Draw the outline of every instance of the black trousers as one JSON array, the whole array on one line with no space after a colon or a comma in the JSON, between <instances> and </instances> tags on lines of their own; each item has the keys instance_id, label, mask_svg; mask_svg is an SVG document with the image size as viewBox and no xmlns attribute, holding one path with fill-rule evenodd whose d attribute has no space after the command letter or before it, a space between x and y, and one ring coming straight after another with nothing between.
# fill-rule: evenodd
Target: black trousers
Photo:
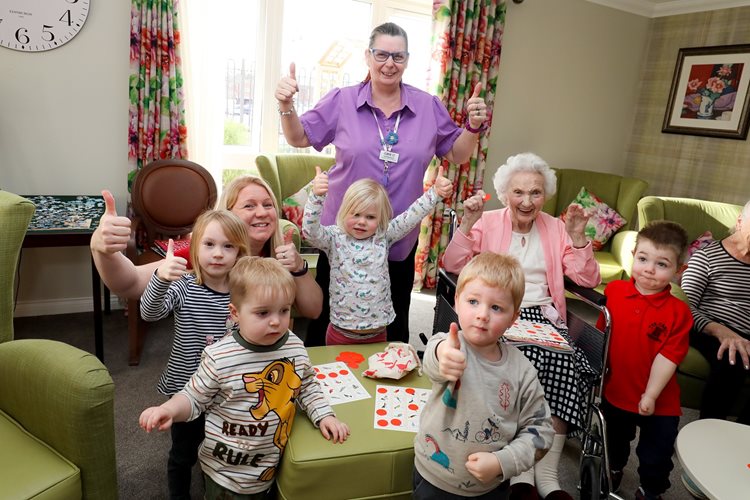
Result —
<instances>
[{"instance_id":1,"label":"black trousers","mask_svg":"<svg viewBox=\"0 0 750 500\"><path fill-rule=\"evenodd\" d=\"M387 328L387 340L393 342L399 341L409 343L409 313L415 266L415 257L417 247L416 243L412 250L404 261L389 261L389 273L391 284L391 296L396 316L394 320ZM329 290L330 276L330 266L326 253L320 252L316 269L316 280L323 292L323 308L320 316L309 323L304 343L307 347L324 346L326 330L330 321L330 310L329 306L330 298Z\"/></svg>"},{"instance_id":2,"label":"black trousers","mask_svg":"<svg viewBox=\"0 0 750 500\"><path fill-rule=\"evenodd\" d=\"M647 493L658 496L670 488L669 474L673 468L672 456L674 452L674 445L678 432L679 416L644 416L619 409L603 399L601 407L608 431L606 438L610 461L610 470L623 470L630 456L630 444L635 437L637 426L641 429L636 451L639 461L638 472L641 485Z\"/></svg>"},{"instance_id":3,"label":"black trousers","mask_svg":"<svg viewBox=\"0 0 750 500\"><path fill-rule=\"evenodd\" d=\"M712 336L701 332L691 331L690 338L690 344L703 354L710 365L710 372L701 401L700 419L708 418L727 419L736 403L750 371L744 369L741 358L737 354L734 366L728 362L728 350L721 360L717 359L717 354L720 344L719 340ZM750 425L750 402L747 402L738 415L738 422L743 424Z\"/></svg>"},{"instance_id":4,"label":"black trousers","mask_svg":"<svg viewBox=\"0 0 750 500\"><path fill-rule=\"evenodd\" d=\"M467 497L450 493L440 489L433 485L421 476L415 467L413 471L413 491L412 500L457 500L467 498L471 498L477 500L508 500L510 491L509 484L509 480L504 481L494 490L479 496Z\"/></svg>"},{"instance_id":5,"label":"black trousers","mask_svg":"<svg viewBox=\"0 0 750 500\"><path fill-rule=\"evenodd\" d=\"M190 492L192 467L196 464L198 456L198 449L204 438L204 428L205 422L204 415L200 415L197 419L189 422L172 423L171 430L172 446L169 453L167 470L169 494L170 500L190 500Z\"/></svg>"}]
</instances>

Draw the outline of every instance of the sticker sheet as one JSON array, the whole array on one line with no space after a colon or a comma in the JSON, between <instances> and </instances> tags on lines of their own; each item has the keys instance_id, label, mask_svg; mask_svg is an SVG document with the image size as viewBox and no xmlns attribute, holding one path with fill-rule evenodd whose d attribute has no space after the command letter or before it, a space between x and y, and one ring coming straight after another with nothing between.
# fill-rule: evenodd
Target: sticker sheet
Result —
<instances>
[{"instance_id":1,"label":"sticker sheet","mask_svg":"<svg viewBox=\"0 0 750 500\"><path fill-rule=\"evenodd\" d=\"M418 432L420 414L426 403L431 390L418 388L378 385L376 389L376 397L374 415L374 428L413 432Z\"/></svg>"},{"instance_id":2,"label":"sticker sheet","mask_svg":"<svg viewBox=\"0 0 750 500\"><path fill-rule=\"evenodd\" d=\"M316 378L320 384L327 399L330 405L334 405L344 403L370 398L370 394L366 390L344 362L335 362L331 363L318 365L312 367L316 374Z\"/></svg>"}]
</instances>

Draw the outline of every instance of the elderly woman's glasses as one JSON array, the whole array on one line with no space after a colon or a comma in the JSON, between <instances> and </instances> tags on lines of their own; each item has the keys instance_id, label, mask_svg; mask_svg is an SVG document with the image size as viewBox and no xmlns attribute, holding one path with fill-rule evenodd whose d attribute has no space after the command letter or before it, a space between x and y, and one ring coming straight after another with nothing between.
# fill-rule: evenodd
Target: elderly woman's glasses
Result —
<instances>
[{"instance_id":1,"label":"elderly woman's glasses","mask_svg":"<svg viewBox=\"0 0 750 500\"><path fill-rule=\"evenodd\" d=\"M378 62L383 62L387 61L389 57L392 57L394 63L404 63L408 59L409 53L405 51L395 52L391 52L379 49L371 48L370 47L370 51L374 59Z\"/></svg>"}]
</instances>

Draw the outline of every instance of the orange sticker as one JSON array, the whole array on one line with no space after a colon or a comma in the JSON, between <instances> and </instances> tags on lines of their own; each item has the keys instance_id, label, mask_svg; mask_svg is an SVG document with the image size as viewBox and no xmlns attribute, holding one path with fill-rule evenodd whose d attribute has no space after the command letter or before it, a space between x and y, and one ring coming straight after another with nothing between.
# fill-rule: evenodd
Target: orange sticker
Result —
<instances>
[{"instance_id":1,"label":"orange sticker","mask_svg":"<svg viewBox=\"0 0 750 500\"><path fill-rule=\"evenodd\" d=\"M484 203L485 202L489 201L491 196L490 195L489 193L485 193L485 194L482 199L483 199Z\"/></svg>"}]
</instances>

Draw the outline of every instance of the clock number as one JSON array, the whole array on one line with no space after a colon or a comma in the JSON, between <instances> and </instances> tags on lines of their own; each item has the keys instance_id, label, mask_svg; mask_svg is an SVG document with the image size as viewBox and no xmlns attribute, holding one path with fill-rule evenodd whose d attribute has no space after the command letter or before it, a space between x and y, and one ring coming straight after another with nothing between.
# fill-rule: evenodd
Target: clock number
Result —
<instances>
[{"instance_id":1,"label":"clock number","mask_svg":"<svg viewBox=\"0 0 750 500\"><path fill-rule=\"evenodd\" d=\"M53 33L47 30L53 28L53 26L43 25L42 35L42 39L48 42L52 42L55 38ZM49 39L48 39L44 37L45 33L49 35Z\"/></svg>"},{"instance_id":2,"label":"clock number","mask_svg":"<svg viewBox=\"0 0 750 500\"><path fill-rule=\"evenodd\" d=\"M72 11L68 10L59 18L59 21L64 22L66 22L69 27L72 23L71 18L71 12Z\"/></svg>"},{"instance_id":3,"label":"clock number","mask_svg":"<svg viewBox=\"0 0 750 500\"><path fill-rule=\"evenodd\" d=\"M15 36L16 40L23 45L24 45L28 44L30 40L28 36L26 34L28 30L25 28L20 28L16 31Z\"/></svg>"}]
</instances>

